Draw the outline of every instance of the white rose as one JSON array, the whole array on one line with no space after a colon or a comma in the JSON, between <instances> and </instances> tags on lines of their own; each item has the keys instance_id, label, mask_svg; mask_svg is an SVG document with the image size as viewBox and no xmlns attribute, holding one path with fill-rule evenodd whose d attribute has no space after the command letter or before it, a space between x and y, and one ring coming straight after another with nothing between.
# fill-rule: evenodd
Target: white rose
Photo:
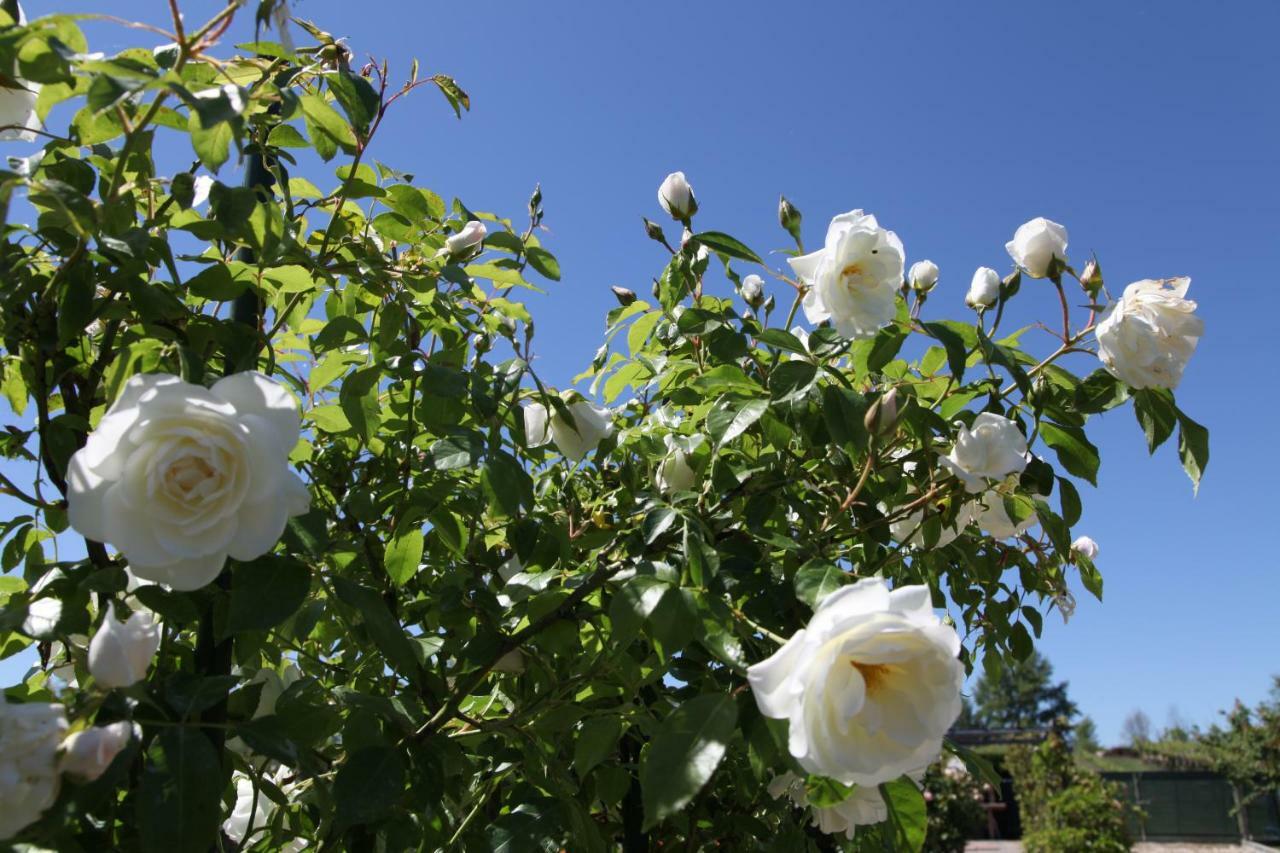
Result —
<instances>
[{"instance_id":1,"label":"white rose","mask_svg":"<svg viewBox=\"0 0 1280 853\"><path fill-rule=\"evenodd\" d=\"M923 525L926 518L925 509L921 508L906 516L890 522L890 533L892 538L908 548L923 548L925 539ZM940 528L938 539L934 547L939 548L946 546L960 536L973 519L973 509L971 503L964 503L957 512L955 522L951 525L945 525ZM937 514L931 511L930 516ZM887 514L887 510L881 509Z\"/></svg>"},{"instance_id":2,"label":"white rose","mask_svg":"<svg viewBox=\"0 0 1280 853\"><path fill-rule=\"evenodd\" d=\"M691 218L696 212L698 208L694 193L683 172L678 171L670 174L663 180L658 191L658 199L663 209L676 220L685 220Z\"/></svg>"},{"instance_id":3,"label":"white rose","mask_svg":"<svg viewBox=\"0 0 1280 853\"><path fill-rule=\"evenodd\" d=\"M701 443L702 437L697 435L689 444L688 449L682 448L673 436L669 435L664 438L669 452L659 465L655 475L655 486L665 494L693 489L698 481L697 473L689 463L688 452Z\"/></svg>"},{"instance_id":4,"label":"white rose","mask_svg":"<svg viewBox=\"0 0 1280 853\"><path fill-rule=\"evenodd\" d=\"M233 775L236 797L232 812L222 823L222 831L238 845L251 836L251 841L260 841L263 837L263 832L270 824L277 805L261 790L255 791L254 781L244 773L237 771ZM309 844L305 839L295 838L277 848L284 853L295 853L306 848ZM287 797L293 786L282 783L288 771L282 767L273 780Z\"/></svg>"},{"instance_id":5,"label":"white rose","mask_svg":"<svg viewBox=\"0 0 1280 853\"><path fill-rule=\"evenodd\" d=\"M11 75L13 88L0 86L0 126L9 128L0 132L0 141L18 141L31 142L36 140L37 134L32 131L40 129L41 125L36 113L36 105L41 85L18 78L16 67ZM18 5L18 23L24 25L27 19L21 5Z\"/></svg>"},{"instance_id":6,"label":"white rose","mask_svg":"<svg viewBox=\"0 0 1280 853\"><path fill-rule=\"evenodd\" d=\"M984 412L977 415L971 428L959 425L954 447L948 456L940 458L940 462L960 479L970 493L977 493L986 488L986 479L1002 479L1008 475L1024 470L1029 460L1026 440L1013 421L991 412Z\"/></svg>"},{"instance_id":7,"label":"white rose","mask_svg":"<svg viewBox=\"0 0 1280 853\"><path fill-rule=\"evenodd\" d=\"M49 637L53 632L60 620L63 608L61 600L52 596L34 600L28 607L26 616L21 627L23 633L33 638L42 639Z\"/></svg>"},{"instance_id":8,"label":"white rose","mask_svg":"<svg viewBox=\"0 0 1280 853\"><path fill-rule=\"evenodd\" d=\"M57 751L67 727L63 705L40 703L11 704L0 694L0 840L11 838L24 828L39 819L43 811L55 803L60 787L60 778L57 765Z\"/></svg>"},{"instance_id":9,"label":"white rose","mask_svg":"<svg viewBox=\"0 0 1280 853\"><path fill-rule=\"evenodd\" d=\"M487 233L487 228L483 223L477 220L471 220L457 233L446 238L445 245L440 253L452 256L460 256L469 255L478 252Z\"/></svg>"},{"instance_id":10,"label":"white rose","mask_svg":"<svg viewBox=\"0 0 1280 853\"><path fill-rule=\"evenodd\" d=\"M111 764L115 758L129 743L133 734L133 727L129 722L120 721L104 726L94 727L71 734L62 744L63 755L60 764L60 771L82 782L96 781Z\"/></svg>"},{"instance_id":11,"label":"white rose","mask_svg":"<svg viewBox=\"0 0 1280 853\"><path fill-rule=\"evenodd\" d=\"M1075 553L1083 556L1092 561L1096 559L1100 551L1098 544L1091 538L1087 536L1080 536L1071 543L1071 551Z\"/></svg>"},{"instance_id":12,"label":"white rose","mask_svg":"<svg viewBox=\"0 0 1280 853\"><path fill-rule=\"evenodd\" d=\"M916 291L926 293L931 291L936 285L939 275L939 267L930 260L923 260L914 263L910 268L908 278L912 288Z\"/></svg>"},{"instance_id":13,"label":"white rose","mask_svg":"<svg viewBox=\"0 0 1280 853\"><path fill-rule=\"evenodd\" d=\"M996 539L1005 539L1021 536L1038 523L1038 515L1033 511L1028 517L1017 523L1012 520L1004 506L1004 496L1015 491L1017 484L1017 477L1010 477L1004 482L975 500L975 520L980 528ZM1033 496L1042 499L1043 495Z\"/></svg>"},{"instance_id":14,"label":"white rose","mask_svg":"<svg viewBox=\"0 0 1280 853\"><path fill-rule=\"evenodd\" d=\"M609 411L583 399L565 404L572 416L573 424L556 409L548 416L548 410L544 404L537 402L525 405L523 412L528 447L540 446L552 442L563 455L574 461L580 461L604 440L613 434L614 428Z\"/></svg>"},{"instance_id":15,"label":"white rose","mask_svg":"<svg viewBox=\"0 0 1280 853\"><path fill-rule=\"evenodd\" d=\"M89 644L88 655L88 668L96 683L106 689L128 687L145 677L147 671L159 647L161 636L160 626L154 622L150 614L142 610L135 610L125 622L115 617L114 602L109 602L101 625Z\"/></svg>"},{"instance_id":16,"label":"white rose","mask_svg":"<svg viewBox=\"0 0 1280 853\"><path fill-rule=\"evenodd\" d=\"M214 181L212 177L205 175L201 175L194 178L193 185L193 197L191 203L191 207L199 207L208 200Z\"/></svg>"},{"instance_id":17,"label":"white rose","mask_svg":"<svg viewBox=\"0 0 1280 853\"><path fill-rule=\"evenodd\" d=\"M743 278L741 284L741 294L744 300L752 307L758 307L764 301L764 281L759 275L751 274Z\"/></svg>"},{"instance_id":18,"label":"white rose","mask_svg":"<svg viewBox=\"0 0 1280 853\"><path fill-rule=\"evenodd\" d=\"M310 501L306 487L289 466L288 455L299 438L300 419L296 403L282 385L255 371L227 376L208 389L165 374L138 375L131 378L82 448L71 458L67 476L69 522L83 537L112 544L126 557L135 576L186 591L204 587L220 573L228 557L249 561L273 549L290 516L306 512Z\"/></svg>"},{"instance_id":19,"label":"white rose","mask_svg":"<svg viewBox=\"0 0 1280 853\"><path fill-rule=\"evenodd\" d=\"M960 713L964 669L957 657L961 646L957 633L934 614L927 586L909 586L890 591L884 579L868 578L842 588L822 600L807 628L799 631L770 658L747 669L749 682L762 715L789 720L789 752L806 771L848 784L874 786L931 763L940 753L943 736Z\"/></svg>"},{"instance_id":20,"label":"white rose","mask_svg":"<svg viewBox=\"0 0 1280 853\"><path fill-rule=\"evenodd\" d=\"M1029 275L1036 278L1043 278L1048 274L1052 260L1056 257L1065 263L1068 237L1066 228L1058 223L1039 217L1025 223L1018 228L1012 240L1006 244L1006 249L1013 261Z\"/></svg>"},{"instance_id":21,"label":"white rose","mask_svg":"<svg viewBox=\"0 0 1280 853\"><path fill-rule=\"evenodd\" d=\"M803 779L790 771L772 779L767 788L768 793L775 799L786 796L798 807L811 809L811 823L825 834L843 834L847 839L853 840L857 826L872 825L885 821L888 816L888 809L876 787L856 786L846 800L831 806L819 807L810 805Z\"/></svg>"},{"instance_id":22,"label":"white rose","mask_svg":"<svg viewBox=\"0 0 1280 853\"><path fill-rule=\"evenodd\" d=\"M965 300L967 306L974 309L987 309L995 306L999 300L1001 287L1001 280L996 270L986 267L980 267L974 273L969 290L966 295Z\"/></svg>"},{"instance_id":23,"label":"white rose","mask_svg":"<svg viewBox=\"0 0 1280 853\"><path fill-rule=\"evenodd\" d=\"M1196 302L1185 298L1191 279L1183 277L1165 280L1143 280L1128 285L1120 299L1105 310L1095 332L1099 346L1099 358L1110 373L1132 388L1176 388L1204 330L1203 320L1195 315Z\"/></svg>"},{"instance_id":24,"label":"white rose","mask_svg":"<svg viewBox=\"0 0 1280 853\"><path fill-rule=\"evenodd\" d=\"M902 243L894 232L880 228L874 216L855 210L835 217L830 223L823 250L787 260L795 272L809 288L802 305L809 322L816 324L830 319L839 334L851 339L871 337L882 327L893 320L896 312L896 296L903 279L904 253Z\"/></svg>"}]
</instances>

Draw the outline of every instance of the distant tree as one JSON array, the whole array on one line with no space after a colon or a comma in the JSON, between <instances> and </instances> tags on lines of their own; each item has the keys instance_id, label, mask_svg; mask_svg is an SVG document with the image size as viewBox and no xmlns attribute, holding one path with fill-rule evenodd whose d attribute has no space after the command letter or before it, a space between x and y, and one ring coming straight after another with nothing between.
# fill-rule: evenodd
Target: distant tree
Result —
<instances>
[{"instance_id":1,"label":"distant tree","mask_svg":"<svg viewBox=\"0 0 1280 853\"><path fill-rule=\"evenodd\" d=\"M1085 716L1073 728L1072 737L1074 749L1079 752L1090 753L1095 753L1102 749L1097 737L1096 725L1091 717Z\"/></svg>"},{"instance_id":2,"label":"distant tree","mask_svg":"<svg viewBox=\"0 0 1280 853\"><path fill-rule=\"evenodd\" d=\"M1122 726L1122 734L1125 740L1130 746L1137 747L1152 741L1150 718L1141 709L1136 709L1127 716Z\"/></svg>"},{"instance_id":3,"label":"distant tree","mask_svg":"<svg viewBox=\"0 0 1280 853\"><path fill-rule=\"evenodd\" d=\"M1069 721L1079 713L1077 706L1067 695L1067 682L1054 683L1052 666L1041 654L1034 653L1024 660L1008 662L998 670L985 669L975 688L976 716L982 726L988 728L1035 728L1047 726L1060 719Z\"/></svg>"},{"instance_id":4,"label":"distant tree","mask_svg":"<svg viewBox=\"0 0 1280 853\"><path fill-rule=\"evenodd\" d=\"M1165 727L1161 734L1161 740L1172 742L1187 742L1191 740L1194 734L1193 727L1183 716L1177 706L1170 706L1168 713Z\"/></svg>"},{"instance_id":5,"label":"distant tree","mask_svg":"<svg viewBox=\"0 0 1280 853\"><path fill-rule=\"evenodd\" d=\"M1273 676L1273 685L1269 699L1262 702L1252 709L1238 700L1232 710L1224 713L1227 725L1225 729L1215 725L1202 739L1213 767L1229 779L1240 793L1243 804L1280 787L1280 676Z\"/></svg>"}]
</instances>

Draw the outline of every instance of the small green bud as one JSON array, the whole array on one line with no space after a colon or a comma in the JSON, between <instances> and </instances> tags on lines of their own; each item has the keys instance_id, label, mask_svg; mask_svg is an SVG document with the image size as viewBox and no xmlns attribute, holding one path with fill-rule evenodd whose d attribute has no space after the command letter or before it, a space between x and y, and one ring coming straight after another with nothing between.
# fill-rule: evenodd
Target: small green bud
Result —
<instances>
[{"instance_id":1,"label":"small green bud","mask_svg":"<svg viewBox=\"0 0 1280 853\"><path fill-rule=\"evenodd\" d=\"M1100 292L1103 286L1103 279L1100 266L1095 257L1088 262L1080 276L1080 281L1085 290L1091 297L1096 299L1097 294Z\"/></svg>"},{"instance_id":2,"label":"small green bud","mask_svg":"<svg viewBox=\"0 0 1280 853\"><path fill-rule=\"evenodd\" d=\"M662 229L659 225L644 217L643 219L646 235L653 240L661 243L666 244L666 239Z\"/></svg>"},{"instance_id":3,"label":"small green bud","mask_svg":"<svg viewBox=\"0 0 1280 853\"><path fill-rule=\"evenodd\" d=\"M868 409L864 418L864 424L868 432L877 437L892 434L896 429L899 416L898 393L896 388L892 388L874 401Z\"/></svg>"},{"instance_id":4,"label":"small green bud","mask_svg":"<svg viewBox=\"0 0 1280 853\"><path fill-rule=\"evenodd\" d=\"M802 213L784 196L780 195L778 210L778 219L780 224L793 238L799 246L801 240L801 233Z\"/></svg>"}]
</instances>

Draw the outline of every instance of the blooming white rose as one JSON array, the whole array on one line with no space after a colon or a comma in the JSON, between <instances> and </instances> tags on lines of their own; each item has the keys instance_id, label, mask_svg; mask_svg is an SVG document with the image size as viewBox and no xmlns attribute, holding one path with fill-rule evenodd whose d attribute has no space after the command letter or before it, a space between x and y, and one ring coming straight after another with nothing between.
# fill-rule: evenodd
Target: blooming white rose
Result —
<instances>
[{"instance_id":1,"label":"blooming white rose","mask_svg":"<svg viewBox=\"0 0 1280 853\"><path fill-rule=\"evenodd\" d=\"M995 488L988 491L975 501L975 520L979 527L996 539L1005 539L1021 536L1038 523L1038 516L1034 511L1026 518L1016 524L1010 517L1005 507L1004 500L1005 495L1013 493L1017 485L1017 477L1010 477ZM1042 499L1043 495L1033 496Z\"/></svg>"},{"instance_id":2,"label":"blooming white rose","mask_svg":"<svg viewBox=\"0 0 1280 853\"><path fill-rule=\"evenodd\" d=\"M1128 285L1120 299L1105 310L1095 332L1099 347L1099 358L1110 373L1134 389L1161 388L1175 389L1204 329L1203 320L1195 315L1196 302L1185 298L1191 279L1184 277L1164 280L1143 280Z\"/></svg>"},{"instance_id":3,"label":"blooming white rose","mask_svg":"<svg viewBox=\"0 0 1280 853\"><path fill-rule=\"evenodd\" d=\"M764 302L764 281L759 275L753 274L749 274L742 279L741 286L741 295L746 302L753 307L757 307Z\"/></svg>"},{"instance_id":4,"label":"blooming white rose","mask_svg":"<svg viewBox=\"0 0 1280 853\"><path fill-rule=\"evenodd\" d=\"M1042 278L1047 275L1054 257L1065 262L1068 237L1066 228L1058 223L1039 217L1022 224L1016 231L1013 239L1006 244L1006 249L1013 261L1029 275L1036 278Z\"/></svg>"},{"instance_id":5,"label":"blooming white rose","mask_svg":"<svg viewBox=\"0 0 1280 853\"><path fill-rule=\"evenodd\" d=\"M936 285L939 275L939 267L930 260L922 260L914 263L910 268L908 275L908 280L914 290L925 293L930 292Z\"/></svg>"},{"instance_id":6,"label":"blooming white rose","mask_svg":"<svg viewBox=\"0 0 1280 853\"><path fill-rule=\"evenodd\" d=\"M53 597L45 597L32 602L28 607L27 612L21 627L23 633L34 638L45 638L52 634L61 617L63 607L61 599Z\"/></svg>"},{"instance_id":7,"label":"blooming white rose","mask_svg":"<svg viewBox=\"0 0 1280 853\"><path fill-rule=\"evenodd\" d=\"M40 703L11 704L0 694L0 840L8 839L39 818L56 800L60 786L60 778L57 765L57 751L67 727L63 705Z\"/></svg>"},{"instance_id":8,"label":"blooming white rose","mask_svg":"<svg viewBox=\"0 0 1280 853\"><path fill-rule=\"evenodd\" d=\"M809 288L803 302L806 318L815 325L829 319L840 334L849 339L869 338L895 317L897 291L903 281L904 251L901 241L894 232L880 228L875 217L859 210L835 216L829 226L823 250L787 260L795 272Z\"/></svg>"},{"instance_id":9,"label":"blooming white rose","mask_svg":"<svg viewBox=\"0 0 1280 853\"><path fill-rule=\"evenodd\" d=\"M483 222L476 220L469 220L459 232L446 238L445 245L438 254L442 254L460 257L478 252L487 234L487 229Z\"/></svg>"},{"instance_id":10,"label":"blooming white rose","mask_svg":"<svg viewBox=\"0 0 1280 853\"><path fill-rule=\"evenodd\" d=\"M694 193L683 172L678 171L670 174L663 180L658 191L658 199L663 209L676 220L684 220L693 216L698 208Z\"/></svg>"},{"instance_id":11,"label":"blooming white rose","mask_svg":"<svg viewBox=\"0 0 1280 853\"><path fill-rule=\"evenodd\" d=\"M160 626L154 622L150 614L142 610L135 610L125 622L115 617L114 602L108 602L107 611L99 628L90 642L88 653L88 668L96 683L107 689L129 687L144 677L159 647L161 636Z\"/></svg>"},{"instance_id":12,"label":"blooming white rose","mask_svg":"<svg viewBox=\"0 0 1280 853\"><path fill-rule=\"evenodd\" d=\"M944 734L959 715L964 669L957 657L961 645L956 631L935 615L927 586L909 586L890 591L884 579L867 578L835 591L820 602L808 627L799 631L771 657L748 668L748 679L762 715L789 721L789 752L806 771L849 784L874 786L931 763L940 753Z\"/></svg>"},{"instance_id":13,"label":"blooming white rose","mask_svg":"<svg viewBox=\"0 0 1280 853\"><path fill-rule=\"evenodd\" d=\"M63 755L60 764L60 771L82 782L96 781L111 764L115 758L129 743L133 734L133 727L128 721L119 721L108 725L95 727L72 733L62 744Z\"/></svg>"},{"instance_id":14,"label":"blooming white rose","mask_svg":"<svg viewBox=\"0 0 1280 853\"><path fill-rule=\"evenodd\" d=\"M565 404L572 416L573 424L556 409L549 414L546 406L539 402L527 404L523 410L526 435L529 447L540 446L552 442L563 455L574 461L579 461L614 433L614 427L609 410L595 405L584 399Z\"/></svg>"},{"instance_id":15,"label":"blooming white rose","mask_svg":"<svg viewBox=\"0 0 1280 853\"><path fill-rule=\"evenodd\" d=\"M977 415L971 428L959 425L955 444L951 452L939 461L963 482L967 491L977 493L986 488L986 478L1001 479L1010 474L1023 471L1029 460L1026 440L1013 421L991 412L984 412Z\"/></svg>"},{"instance_id":16,"label":"blooming white rose","mask_svg":"<svg viewBox=\"0 0 1280 853\"><path fill-rule=\"evenodd\" d=\"M1091 561L1096 559L1100 551L1098 544L1091 538L1087 536L1080 536L1071 543L1071 551L1087 558Z\"/></svg>"},{"instance_id":17,"label":"blooming white rose","mask_svg":"<svg viewBox=\"0 0 1280 853\"><path fill-rule=\"evenodd\" d=\"M693 489L697 482L697 474L689 462L688 454L670 434L663 437L669 452L659 465L655 474L655 487L665 494ZM702 437L697 435L691 443L692 448L701 443Z\"/></svg>"},{"instance_id":18,"label":"blooming white rose","mask_svg":"<svg viewBox=\"0 0 1280 853\"><path fill-rule=\"evenodd\" d=\"M208 389L165 374L134 375L79 451L71 459L67 473L69 522L76 531L89 539L110 543L125 555L135 576L186 591L204 587L220 573L228 557L249 561L271 550L283 532L288 517L306 512L310 503L306 487L289 466L288 455L299 438L300 418L296 403L282 385L254 371L227 376Z\"/></svg>"},{"instance_id":19,"label":"blooming white rose","mask_svg":"<svg viewBox=\"0 0 1280 853\"><path fill-rule=\"evenodd\" d=\"M975 272L972 278L970 287L965 298L966 305L973 309L987 309L995 306L999 300L1001 287L1001 278L994 269L987 267L979 267Z\"/></svg>"}]
</instances>

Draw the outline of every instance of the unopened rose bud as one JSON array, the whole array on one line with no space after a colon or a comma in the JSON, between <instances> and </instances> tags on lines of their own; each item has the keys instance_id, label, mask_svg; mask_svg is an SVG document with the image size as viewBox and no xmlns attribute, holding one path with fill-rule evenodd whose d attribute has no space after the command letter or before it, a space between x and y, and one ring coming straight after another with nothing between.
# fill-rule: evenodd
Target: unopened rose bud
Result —
<instances>
[{"instance_id":1,"label":"unopened rose bud","mask_svg":"<svg viewBox=\"0 0 1280 853\"><path fill-rule=\"evenodd\" d=\"M683 221L690 219L697 211L698 207L693 191L683 172L673 172L664 179L658 191L658 198L663 209L676 220Z\"/></svg>"},{"instance_id":2,"label":"unopened rose bud","mask_svg":"<svg viewBox=\"0 0 1280 853\"><path fill-rule=\"evenodd\" d=\"M1091 259L1086 265L1080 276L1080 281L1085 290L1089 293L1091 297L1095 297L1101 290L1103 286L1103 280L1100 266L1096 259Z\"/></svg>"},{"instance_id":3,"label":"unopened rose bud","mask_svg":"<svg viewBox=\"0 0 1280 853\"><path fill-rule=\"evenodd\" d=\"M660 284L658 279L653 279L651 290L652 295L655 300L658 300L660 297Z\"/></svg>"},{"instance_id":4,"label":"unopened rose bud","mask_svg":"<svg viewBox=\"0 0 1280 853\"><path fill-rule=\"evenodd\" d=\"M864 424L868 432L875 436L880 436L888 434L895 430L899 416L898 399L898 393L896 388L892 388L875 400L868 409L864 418Z\"/></svg>"},{"instance_id":5,"label":"unopened rose bud","mask_svg":"<svg viewBox=\"0 0 1280 853\"><path fill-rule=\"evenodd\" d=\"M477 334L474 338L473 343L474 349L477 355L481 355L487 352L491 349L492 343L491 337L487 334Z\"/></svg>"},{"instance_id":6,"label":"unopened rose bud","mask_svg":"<svg viewBox=\"0 0 1280 853\"><path fill-rule=\"evenodd\" d=\"M935 286L939 276L939 270L936 264L929 260L922 260L913 264L909 271L908 280L912 289L919 293L929 293Z\"/></svg>"},{"instance_id":7,"label":"unopened rose bud","mask_svg":"<svg viewBox=\"0 0 1280 853\"><path fill-rule=\"evenodd\" d=\"M646 235L653 240L665 244L666 240L662 228L656 223L646 218L643 219Z\"/></svg>"},{"instance_id":8,"label":"unopened rose bud","mask_svg":"<svg viewBox=\"0 0 1280 853\"><path fill-rule=\"evenodd\" d=\"M611 286L611 290L619 303L623 306L628 306L632 304L636 301L637 297L634 291L628 289L620 286Z\"/></svg>"},{"instance_id":9,"label":"unopened rose bud","mask_svg":"<svg viewBox=\"0 0 1280 853\"><path fill-rule=\"evenodd\" d=\"M114 603L110 602L102 623L90 643L88 653L89 671L98 685L107 689L129 687L144 677L159 647L161 630L148 613L140 610L133 613L126 622L119 621L115 616Z\"/></svg>"},{"instance_id":10,"label":"unopened rose bud","mask_svg":"<svg viewBox=\"0 0 1280 853\"><path fill-rule=\"evenodd\" d=\"M776 306L776 301L774 296L770 295L765 301L763 306L766 313L767 314L772 312Z\"/></svg>"},{"instance_id":11,"label":"unopened rose bud","mask_svg":"<svg viewBox=\"0 0 1280 853\"><path fill-rule=\"evenodd\" d=\"M800 241L802 214L785 196L780 196L778 210L778 219L781 226L798 242Z\"/></svg>"},{"instance_id":12,"label":"unopened rose bud","mask_svg":"<svg viewBox=\"0 0 1280 853\"><path fill-rule=\"evenodd\" d=\"M1074 554L1078 554L1085 557L1091 561L1096 559L1100 551L1098 544L1088 536L1081 536L1071 543L1071 550Z\"/></svg>"},{"instance_id":13,"label":"unopened rose bud","mask_svg":"<svg viewBox=\"0 0 1280 853\"><path fill-rule=\"evenodd\" d=\"M445 245L440 252L452 258L465 259L479 253L484 239L487 233L487 228L481 221L471 220L457 233L446 238Z\"/></svg>"},{"instance_id":14,"label":"unopened rose bud","mask_svg":"<svg viewBox=\"0 0 1280 853\"><path fill-rule=\"evenodd\" d=\"M742 279L741 284L741 294L744 300L753 308L757 309L763 304L764 298L764 281L759 275L751 274Z\"/></svg>"},{"instance_id":15,"label":"unopened rose bud","mask_svg":"<svg viewBox=\"0 0 1280 853\"><path fill-rule=\"evenodd\" d=\"M96 727L73 733L62 743L63 755L59 767L60 771L84 783L92 782L98 779L116 757L128 744L132 736L132 725L124 720L106 726Z\"/></svg>"},{"instance_id":16,"label":"unopened rose bud","mask_svg":"<svg viewBox=\"0 0 1280 853\"><path fill-rule=\"evenodd\" d=\"M980 267L974 273L969 290L965 299L966 305L975 310L984 310L995 306L1000 299L1001 283L998 273L993 269L986 267Z\"/></svg>"}]
</instances>

